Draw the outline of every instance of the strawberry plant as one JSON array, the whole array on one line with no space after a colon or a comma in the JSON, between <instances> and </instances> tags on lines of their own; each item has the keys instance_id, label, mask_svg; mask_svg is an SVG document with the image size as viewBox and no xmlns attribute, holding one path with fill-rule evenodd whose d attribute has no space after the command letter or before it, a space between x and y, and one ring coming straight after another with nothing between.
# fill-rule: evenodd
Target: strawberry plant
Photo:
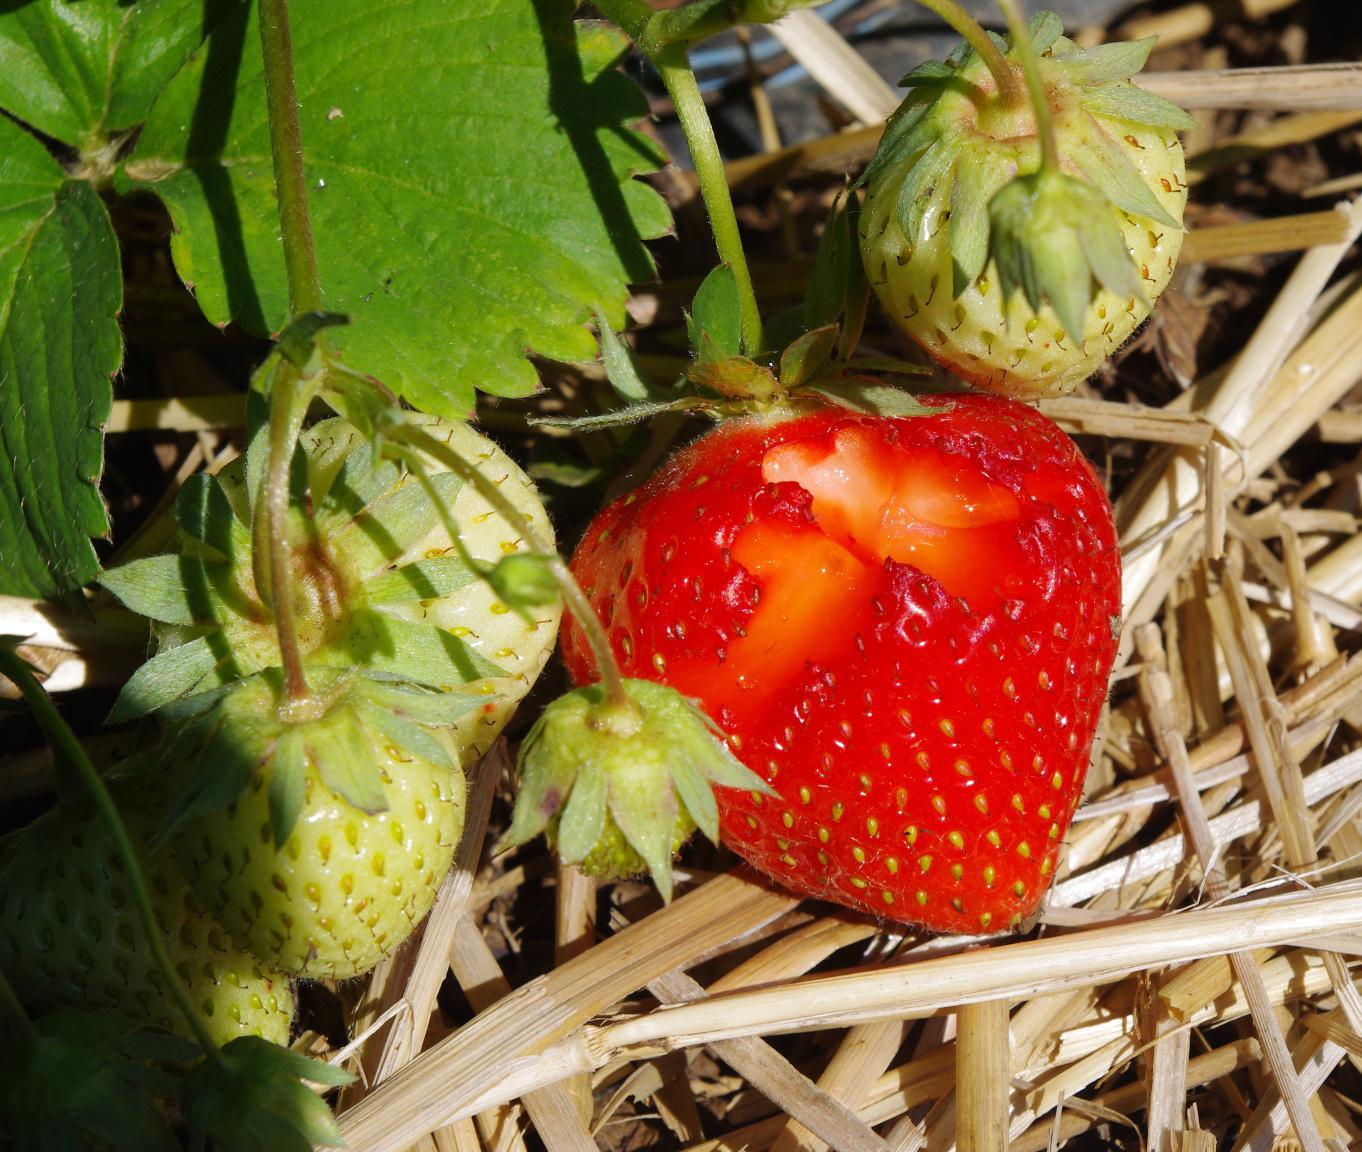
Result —
<instances>
[{"instance_id":1,"label":"strawberry plant","mask_svg":"<svg viewBox=\"0 0 1362 1152\"><path fill-rule=\"evenodd\" d=\"M922 0L964 35L965 47L916 71L868 169L832 199L802 303L780 313L760 299L690 52L711 37L804 8L803 0L701 0L665 11L636 0L599 0L594 21L559 0L484 5L301 0L27 0L0 13L0 545L0 591L144 621L146 659L111 686L107 724L132 734L139 754L104 781L17 654L0 656L55 749L57 804L0 845L0 1010L22 1041L6 1069L13 1084L41 1086L33 1112L70 1144L125 1082L177 1100L174 1129L139 1095L107 1141L119 1147L304 1148L342 1138L324 1091L349 1081L309 1002L332 1005L376 1084L417 1051L437 996L392 985L416 968L465 979L483 962L455 930L473 878L445 883L462 841L465 868L488 826L487 806L469 805L465 778L508 731L518 753L513 810L492 816L504 852L546 835L568 893L580 872L611 882L647 873L666 902L677 889L672 860L697 829L791 891L913 929L974 934L1026 931L1042 907L1082 790L1118 647L1122 604L1118 537L1103 482L1072 440L1024 400L1074 388L1128 340L1173 274L1187 190L1178 136L1187 114L1133 84L1149 43L1077 47L1051 13L1024 23L1013 0L1001 0L1010 38L989 35L952 0ZM123 356L123 213L154 200L168 223L167 256L203 318L243 343L235 450L176 477L173 495L104 563L103 430ZM665 202L644 180L666 156L632 125L647 107L619 64L636 50L678 111L720 263L695 291L664 372L635 358L625 329L628 288L655 275L648 244L674 226ZM967 390L914 394L927 369L864 340L872 298ZM82 1028L108 1069L62 1112L59 1077L82 1068ZM565 561L546 502L564 528L608 485L616 491ZM560 618L568 691L548 701L530 695L555 650ZM596 361L610 385L544 389L560 364ZM473 423L515 431L523 467ZM718 425L668 455L692 415ZM548 460L562 447L590 455L586 470Z\"/></svg>"}]
</instances>

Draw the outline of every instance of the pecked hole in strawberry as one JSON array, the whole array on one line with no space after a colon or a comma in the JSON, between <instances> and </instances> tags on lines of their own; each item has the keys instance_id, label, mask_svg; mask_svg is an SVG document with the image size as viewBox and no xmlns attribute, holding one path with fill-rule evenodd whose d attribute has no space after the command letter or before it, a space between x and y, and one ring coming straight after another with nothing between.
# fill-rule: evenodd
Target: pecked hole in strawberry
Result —
<instances>
[{"instance_id":1,"label":"pecked hole in strawberry","mask_svg":"<svg viewBox=\"0 0 1362 1152\"><path fill-rule=\"evenodd\" d=\"M1010 490L985 478L966 458L929 446L888 446L868 428L852 425L837 429L832 444L801 442L784 443L767 450L761 467L767 483L792 482L810 493L815 521L824 534L869 564L880 565L889 559L912 567L938 580L952 595L965 599L978 610L988 609L999 601L998 574L1023 567L1013 525L1021 516L1020 502Z\"/></svg>"}]
</instances>

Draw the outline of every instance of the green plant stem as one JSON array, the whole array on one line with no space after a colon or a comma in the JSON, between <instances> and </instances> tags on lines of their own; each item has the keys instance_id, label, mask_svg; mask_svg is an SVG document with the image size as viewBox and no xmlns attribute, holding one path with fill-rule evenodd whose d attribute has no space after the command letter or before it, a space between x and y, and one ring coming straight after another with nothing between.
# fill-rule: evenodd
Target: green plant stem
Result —
<instances>
[{"instance_id":1,"label":"green plant stem","mask_svg":"<svg viewBox=\"0 0 1362 1152\"><path fill-rule=\"evenodd\" d=\"M270 137L292 318L322 309L323 300L309 215L296 91L287 0L257 0L263 57Z\"/></svg>"},{"instance_id":2,"label":"green plant stem","mask_svg":"<svg viewBox=\"0 0 1362 1152\"><path fill-rule=\"evenodd\" d=\"M653 62L674 104L691 154L719 256L733 271L740 294L743 346L750 355L764 350L763 325L737 223L723 162L703 98L691 69L685 44L656 45L648 33L657 12L641 0L597 0L596 7L609 19L619 26Z\"/></svg>"},{"instance_id":3,"label":"green plant stem","mask_svg":"<svg viewBox=\"0 0 1362 1152\"><path fill-rule=\"evenodd\" d=\"M20 1038L27 1045L31 1047L37 1044L41 1037L21 1003L4 973L0 970L0 1018L6 1020L13 1034Z\"/></svg>"},{"instance_id":4,"label":"green plant stem","mask_svg":"<svg viewBox=\"0 0 1362 1152\"><path fill-rule=\"evenodd\" d=\"M406 424L393 431L393 437L437 460L471 486L511 525L533 552L546 562L562 593L565 604L588 641L609 705L632 710L633 704L624 687L623 679L604 630L585 593L560 555L491 480L448 445L417 426Z\"/></svg>"},{"instance_id":5,"label":"green plant stem","mask_svg":"<svg viewBox=\"0 0 1362 1152\"><path fill-rule=\"evenodd\" d=\"M311 698L305 675L293 606L291 571L291 550L288 535L288 516L290 497L290 465L309 401L297 369L288 360L281 358L273 379L270 395L268 462L262 490L263 521L258 511L253 550L257 557L263 544L269 559L269 600L273 608L284 676L284 694L287 701L298 702ZM262 522L268 535L264 541L259 537Z\"/></svg>"},{"instance_id":6,"label":"green plant stem","mask_svg":"<svg viewBox=\"0 0 1362 1152\"><path fill-rule=\"evenodd\" d=\"M310 220L294 72L287 0L258 0L258 8L271 148L292 319L323 308L323 299ZM286 699L297 702L309 697L293 610L291 591L291 556L288 538L289 469L309 397L297 368L282 359L273 377L270 395L269 452L263 500L257 514L253 540L258 584L262 546L269 559L267 589L260 589L272 606L280 648Z\"/></svg>"},{"instance_id":7,"label":"green plant stem","mask_svg":"<svg viewBox=\"0 0 1362 1152\"><path fill-rule=\"evenodd\" d=\"M87 754L25 662L12 647L0 645L0 670L19 690L29 704L52 747L75 771L113 840L116 854L125 871L138 917L148 941L153 960L167 984L198 1043L208 1057L220 1061L219 1050L196 1009L166 950L136 849L109 791L95 770Z\"/></svg>"},{"instance_id":8,"label":"green plant stem","mask_svg":"<svg viewBox=\"0 0 1362 1152\"><path fill-rule=\"evenodd\" d=\"M743 349L750 355L764 351L763 325L739 230L722 158L707 110L683 45L673 44L659 50L652 59L672 100L690 150L720 259L733 270L739 294Z\"/></svg>"},{"instance_id":9,"label":"green plant stem","mask_svg":"<svg viewBox=\"0 0 1362 1152\"><path fill-rule=\"evenodd\" d=\"M1020 103L1025 96L1018 84L1015 72L979 22L955 0L915 0L919 5L935 13L963 38L978 54L994 78L1000 94L1008 105Z\"/></svg>"},{"instance_id":10,"label":"green plant stem","mask_svg":"<svg viewBox=\"0 0 1362 1152\"><path fill-rule=\"evenodd\" d=\"M1029 31L1016 0L997 0L1008 22L1013 46L1020 60L1036 122L1042 155L1041 168L1059 171L1059 160L1052 115L1040 70L1039 60L1034 50Z\"/></svg>"}]
</instances>

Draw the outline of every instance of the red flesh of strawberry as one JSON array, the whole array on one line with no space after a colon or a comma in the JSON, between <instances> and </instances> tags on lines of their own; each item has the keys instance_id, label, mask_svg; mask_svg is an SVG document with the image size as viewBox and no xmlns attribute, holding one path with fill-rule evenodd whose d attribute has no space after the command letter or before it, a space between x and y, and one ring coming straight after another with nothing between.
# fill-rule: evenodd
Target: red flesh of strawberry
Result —
<instances>
[{"instance_id":1,"label":"red flesh of strawberry","mask_svg":"<svg viewBox=\"0 0 1362 1152\"><path fill-rule=\"evenodd\" d=\"M1048 885L1062 837L1077 804L1116 646L1113 623L1120 611L1119 553L1108 501L1090 466L1061 430L1028 407L988 397L952 394L927 400L941 410L928 417L884 418L828 409L784 420L731 420L674 456L657 477L599 514L572 565L605 624L625 676L660 680L697 699L729 734L736 754L780 793L779 799L728 790L718 795L724 841L755 866L799 892L943 931L998 931L1032 913ZM582 633L571 624L563 637L568 670L579 683L595 678Z\"/></svg>"}]
</instances>

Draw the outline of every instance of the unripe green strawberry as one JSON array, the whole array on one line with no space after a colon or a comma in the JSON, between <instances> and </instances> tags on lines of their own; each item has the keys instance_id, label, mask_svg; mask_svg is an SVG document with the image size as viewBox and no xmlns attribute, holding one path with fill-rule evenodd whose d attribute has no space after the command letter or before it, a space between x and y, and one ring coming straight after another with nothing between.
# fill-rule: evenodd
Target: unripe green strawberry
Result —
<instances>
[{"instance_id":1,"label":"unripe green strawberry","mask_svg":"<svg viewBox=\"0 0 1362 1152\"><path fill-rule=\"evenodd\" d=\"M945 62L930 61L904 79L911 92L891 120L866 176L867 193L860 219L862 251L869 280L891 318L948 371L991 391L1016 398L1058 395L1092 374L1135 331L1170 278L1180 247L1187 190L1182 149L1175 133L1194 124L1180 108L1128 82L1143 66L1154 40L1081 49L1062 35L1059 17L1042 12L1030 26L1054 123L1060 173L1027 204L1013 203L1011 234L1001 238L989 216L996 197L1015 178L1037 173L1042 163L1035 119L1028 100L1006 100L979 54L963 46ZM1000 268L989 259L999 244L1031 244ZM1045 235L1026 234L1025 222L1047 215ZM1025 92L1015 48L1004 57ZM1009 279L1026 288L1025 297L1008 298ZM1076 194L1079 183L1094 190L1090 197ZM1119 259L1122 242L1131 260Z\"/></svg>"},{"instance_id":2,"label":"unripe green strawberry","mask_svg":"<svg viewBox=\"0 0 1362 1152\"><path fill-rule=\"evenodd\" d=\"M331 418L302 433L289 526L293 566L292 595L301 649L308 667L365 668L438 690L464 686L487 697L488 709L462 712L449 732L465 764L485 752L543 667L554 645L560 612L557 602L538 606L527 618L509 608L472 565L489 566L526 549L519 532L437 457L414 452L459 529L460 553L431 494L412 470L377 457L370 443L346 421ZM256 587L250 526L264 455L254 443L245 460L215 476L193 476L177 501L178 553L139 560L104 574L100 581L133 609L157 621L160 652L133 676L115 708L115 719L128 718L281 664L274 620ZM476 467L548 540L553 532L531 481L497 446L467 425L407 413L403 416Z\"/></svg>"},{"instance_id":3,"label":"unripe green strawberry","mask_svg":"<svg viewBox=\"0 0 1362 1152\"><path fill-rule=\"evenodd\" d=\"M0 864L0 965L29 1010L36 1013L63 1006L111 1007L136 1020L192 1036L150 953L113 840L92 806L63 803L6 841ZM203 910L170 850L144 854L143 861L166 948L209 1032L221 1043L256 1034L276 1043L287 1043L294 1006L288 980L233 944L224 929ZM142 785L127 783L113 789L125 821L135 836L146 839L156 823L137 807L147 799Z\"/></svg>"},{"instance_id":4,"label":"unripe green strawberry","mask_svg":"<svg viewBox=\"0 0 1362 1152\"><path fill-rule=\"evenodd\" d=\"M165 710L170 725L184 727L163 753L163 763L190 762L196 773L172 819L178 858L197 895L240 944L280 971L311 977L345 978L363 973L402 943L428 912L452 859L463 826L465 783L455 742L447 733L467 716L501 706L480 694L428 692L369 675L315 667L310 672L312 699L301 704L285 701L277 674L261 673L208 698L201 696Z\"/></svg>"}]
</instances>

